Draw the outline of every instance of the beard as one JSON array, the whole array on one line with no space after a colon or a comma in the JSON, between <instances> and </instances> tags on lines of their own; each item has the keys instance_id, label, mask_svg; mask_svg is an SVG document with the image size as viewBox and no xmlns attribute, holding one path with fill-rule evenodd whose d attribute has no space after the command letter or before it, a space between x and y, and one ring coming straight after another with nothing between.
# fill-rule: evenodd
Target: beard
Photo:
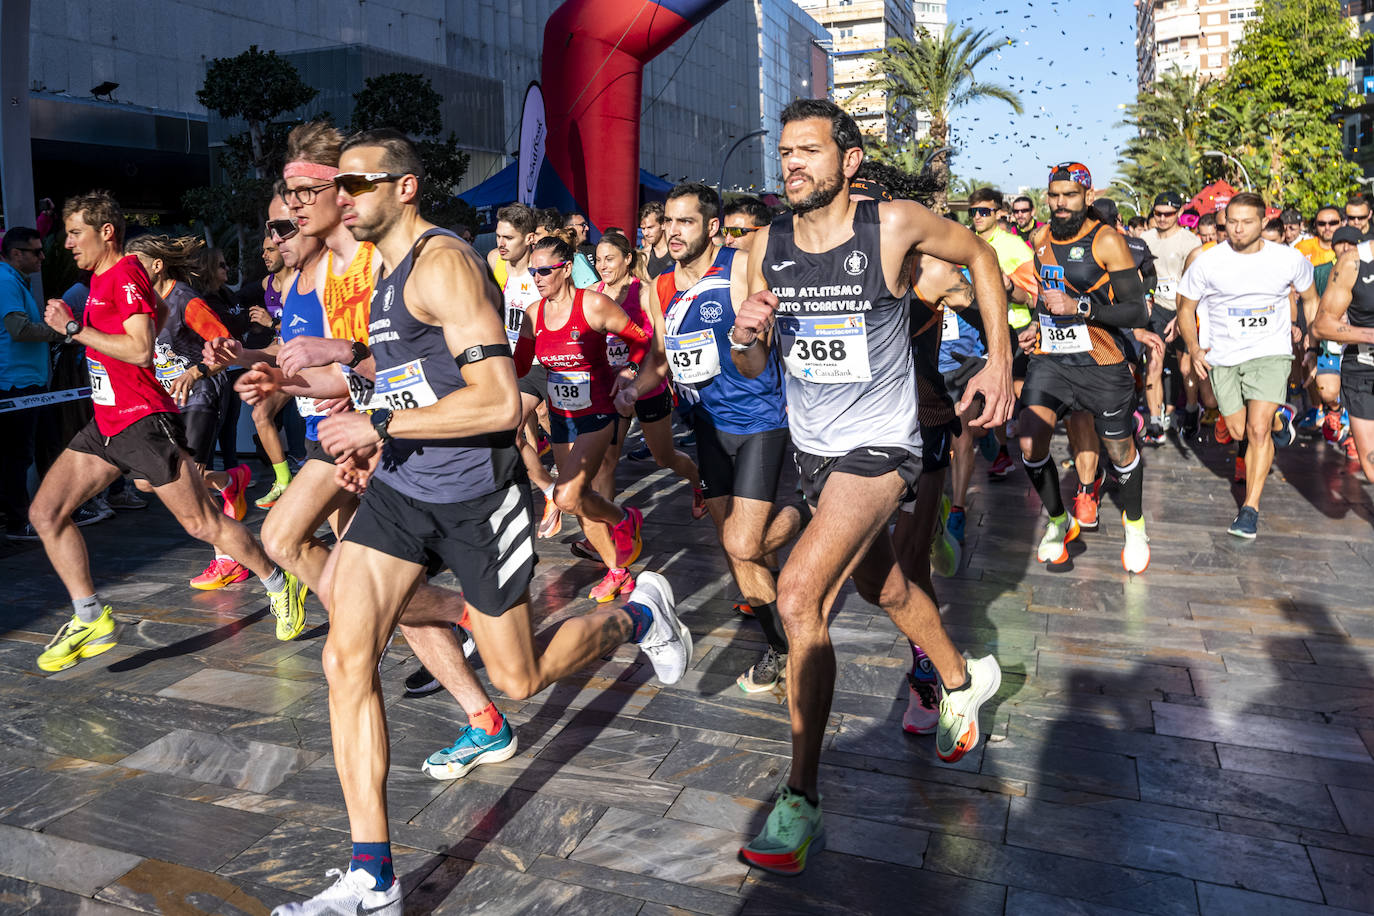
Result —
<instances>
[{"instance_id":1,"label":"beard","mask_svg":"<svg viewBox=\"0 0 1374 916\"><path fill-rule=\"evenodd\" d=\"M838 195L845 183L843 171L837 171L829 182L820 182L810 194L798 201L792 201L789 197L788 204L796 214L802 214L823 208L831 203Z\"/></svg>"},{"instance_id":2,"label":"beard","mask_svg":"<svg viewBox=\"0 0 1374 916\"><path fill-rule=\"evenodd\" d=\"M1067 217L1061 218L1052 213L1049 224L1052 238L1059 239L1069 239L1077 235L1089 216L1087 208L1073 213Z\"/></svg>"},{"instance_id":3,"label":"beard","mask_svg":"<svg viewBox=\"0 0 1374 916\"><path fill-rule=\"evenodd\" d=\"M677 263L690 263L701 256L711 244L711 239L704 233L692 243L688 243L684 240L684 249L680 257L674 257L670 248L669 254L670 258Z\"/></svg>"}]
</instances>

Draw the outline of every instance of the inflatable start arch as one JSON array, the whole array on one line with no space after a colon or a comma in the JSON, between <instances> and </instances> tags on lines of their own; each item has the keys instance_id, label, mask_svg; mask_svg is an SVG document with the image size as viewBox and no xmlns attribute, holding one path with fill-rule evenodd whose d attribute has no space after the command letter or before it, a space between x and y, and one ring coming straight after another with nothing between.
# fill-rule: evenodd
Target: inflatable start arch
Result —
<instances>
[{"instance_id":1,"label":"inflatable start arch","mask_svg":"<svg viewBox=\"0 0 1374 916\"><path fill-rule=\"evenodd\" d=\"M542 84L548 120L547 160L595 227L622 226L634 237L637 207L643 67L727 0L568 0L553 13L545 27L542 66Z\"/></svg>"}]
</instances>

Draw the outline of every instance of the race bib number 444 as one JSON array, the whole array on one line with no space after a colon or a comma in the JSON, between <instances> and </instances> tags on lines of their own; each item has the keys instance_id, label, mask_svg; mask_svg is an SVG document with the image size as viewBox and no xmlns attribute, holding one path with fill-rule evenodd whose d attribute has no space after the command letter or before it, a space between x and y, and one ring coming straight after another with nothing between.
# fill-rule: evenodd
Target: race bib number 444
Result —
<instances>
[{"instance_id":1,"label":"race bib number 444","mask_svg":"<svg viewBox=\"0 0 1374 916\"><path fill-rule=\"evenodd\" d=\"M838 384L871 381L864 315L816 317L784 315L777 318L776 325L780 338L783 361L788 373L801 380L823 384Z\"/></svg>"}]
</instances>

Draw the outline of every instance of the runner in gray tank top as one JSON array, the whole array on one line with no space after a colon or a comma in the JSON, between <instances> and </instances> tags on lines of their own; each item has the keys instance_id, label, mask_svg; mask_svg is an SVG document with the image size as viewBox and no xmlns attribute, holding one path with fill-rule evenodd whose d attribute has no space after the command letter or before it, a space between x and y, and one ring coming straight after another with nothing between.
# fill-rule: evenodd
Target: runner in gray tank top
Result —
<instances>
[{"instance_id":1,"label":"runner in gray tank top","mask_svg":"<svg viewBox=\"0 0 1374 916\"><path fill-rule=\"evenodd\" d=\"M943 629L935 604L900 573L886 527L902 496L913 489L921 469L914 368L911 354L908 256L912 249L970 268L979 301L1005 309L1005 295L994 251L961 225L941 219L915 202L853 202L847 184L863 160L862 140L853 119L829 101L800 100L783 110L780 152L792 214L775 222L753 246L749 268L751 297L738 307L730 338L739 372L752 378L764 370L770 347L777 347L786 370L789 419L803 491L815 514L789 557L778 582L778 606L790 644L786 679L794 739L791 774L761 834L740 852L751 865L784 874L797 874L824 841L818 786L818 763L835 680L835 660L825 622L840 586L852 575L860 595L883 608L904 635L928 653L945 687L937 733L937 752L944 761L955 761L978 743L978 709L1000 686L1000 669L992 656L966 662ZM1010 347L1005 338L988 355L988 366L969 382L960 411L981 393L987 409L970 424L985 428L1005 423L1011 412Z\"/></svg>"}]
</instances>

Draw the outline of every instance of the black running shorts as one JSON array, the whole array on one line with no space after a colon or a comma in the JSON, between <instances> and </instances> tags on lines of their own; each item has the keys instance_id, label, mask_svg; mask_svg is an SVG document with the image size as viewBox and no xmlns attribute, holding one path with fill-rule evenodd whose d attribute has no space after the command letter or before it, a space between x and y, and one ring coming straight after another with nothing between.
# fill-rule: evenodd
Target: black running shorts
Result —
<instances>
[{"instance_id":1,"label":"black running shorts","mask_svg":"<svg viewBox=\"0 0 1374 916\"><path fill-rule=\"evenodd\" d=\"M922 426L919 431L922 441L922 473L932 473L950 468L953 439L961 433L962 425L957 418L949 423L932 426Z\"/></svg>"},{"instance_id":2,"label":"black running shorts","mask_svg":"<svg viewBox=\"0 0 1374 916\"><path fill-rule=\"evenodd\" d=\"M1068 366L1053 357L1037 355L1030 362L1020 400L1025 406L1041 406L1050 408L1058 418L1073 410L1086 410L1093 414L1096 431L1103 439L1116 440L1132 437L1135 431L1134 413L1137 402L1135 377L1129 364L1123 362L1105 366Z\"/></svg>"},{"instance_id":3,"label":"black running shorts","mask_svg":"<svg viewBox=\"0 0 1374 916\"><path fill-rule=\"evenodd\" d=\"M878 478L896 470L906 486L906 492L900 495L903 500L913 495L922 470L922 459L903 448L892 446L860 447L842 456L819 456L797 450L794 456L803 495L810 506L817 507L825 484L831 474L838 472L869 478Z\"/></svg>"},{"instance_id":4,"label":"black running shorts","mask_svg":"<svg viewBox=\"0 0 1374 916\"><path fill-rule=\"evenodd\" d=\"M486 496L451 504L427 503L410 497L374 478L364 493L358 509L343 539L433 570L432 557L436 554L458 579L465 598L474 610L490 616L499 616L523 600L531 582L537 558L534 547L535 528L532 490L524 483L514 482Z\"/></svg>"},{"instance_id":5,"label":"black running shorts","mask_svg":"<svg viewBox=\"0 0 1374 916\"><path fill-rule=\"evenodd\" d=\"M526 374L518 380L518 387L522 394L528 394L540 401L547 401L547 369L536 360Z\"/></svg>"},{"instance_id":6,"label":"black running shorts","mask_svg":"<svg viewBox=\"0 0 1374 916\"><path fill-rule=\"evenodd\" d=\"M1343 359L1341 375L1341 399L1351 417L1366 420L1374 420L1374 370L1356 368L1355 359Z\"/></svg>"},{"instance_id":7,"label":"black running shorts","mask_svg":"<svg viewBox=\"0 0 1374 916\"><path fill-rule=\"evenodd\" d=\"M73 451L95 455L125 474L145 480L153 487L160 487L178 479L182 456L187 453L184 428L179 414L162 412L143 417L112 437L102 436L94 418L74 436L66 448Z\"/></svg>"},{"instance_id":8,"label":"black running shorts","mask_svg":"<svg viewBox=\"0 0 1374 916\"><path fill-rule=\"evenodd\" d=\"M671 386L665 386L664 390L658 394L639 399L635 405L635 414L642 425L659 421L670 416L674 408L674 400Z\"/></svg>"},{"instance_id":9,"label":"black running shorts","mask_svg":"<svg viewBox=\"0 0 1374 916\"><path fill-rule=\"evenodd\" d=\"M706 499L729 496L773 503L776 499L783 465L790 443L790 432L785 428L750 434L736 434L718 430L701 411L696 411L697 457L703 489Z\"/></svg>"},{"instance_id":10,"label":"black running shorts","mask_svg":"<svg viewBox=\"0 0 1374 916\"><path fill-rule=\"evenodd\" d=\"M314 460L323 462L332 466L336 463L334 456L327 452L317 439L311 439L307 438L305 442L307 460Z\"/></svg>"}]
</instances>

